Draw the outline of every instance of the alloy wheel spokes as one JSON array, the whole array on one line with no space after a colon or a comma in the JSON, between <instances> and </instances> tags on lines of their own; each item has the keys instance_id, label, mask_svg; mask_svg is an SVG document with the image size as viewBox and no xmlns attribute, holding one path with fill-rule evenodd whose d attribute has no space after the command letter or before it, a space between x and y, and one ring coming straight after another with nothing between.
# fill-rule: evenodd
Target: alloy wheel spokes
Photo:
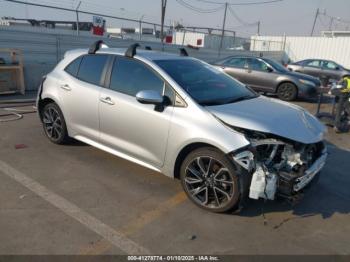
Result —
<instances>
[{"instance_id":1,"label":"alloy wheel spokes","mask_svg":"<svg viewBox=\"0 0 350 262\"><path fill-rule=\"evenodd\" d=\"M53 139L57 139L61 137L63 129L62 124L62 122L59 113L53 108L49 108L44 112L43 117L43 122L45 126L46 131L48 136Z\"/></svg>"},{"instance_id":2,"label":"alloy wheel spokes","mask_svg":"<svg viewBox=\"0 0 350 262\"><path fill-rule=\"evenodd\" d=\"M232 199L234 192L234 183L228 169L221 163L217 160L211 157L198 157L191 162L187 167L185 171L187 176L184 179L185 185L195 201L204 206L211 206L219 207Z\"/></svg>"}]
</instances>

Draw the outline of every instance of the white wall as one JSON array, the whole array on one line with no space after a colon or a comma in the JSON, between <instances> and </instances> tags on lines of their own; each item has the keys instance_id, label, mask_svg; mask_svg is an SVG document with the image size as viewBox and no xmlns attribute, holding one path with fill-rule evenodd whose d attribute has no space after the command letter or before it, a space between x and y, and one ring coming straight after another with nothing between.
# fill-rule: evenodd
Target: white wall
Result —
<instances>
[{"instance_id":1,"label":"white wall","mask_svg":"<svg viewBox=\"0 0 350 262\"><path fill-rule=\"evenodd\" d=\"M251 47L251 51L265 51L267 46L270 41L282 43L283 48L291 60L295 61L312 58L324 59L333 60L342 65L350 69L350 37L339 37L335 38L317 37L295 37L273 36L253 36L251 39L252 42ZM282 45L276 45L276 49L273 44L270 47L269 51L273 51L282 50L277 47Z\"/></svg>"},{"instance_id":2,"label":"white wall","mask_svg":"<svg viewBox=\"0 0 350 262\"><path fill-rule=\"evenodd\" d=\"M201 33L191 32L185 32L187 33L181 32L175 32L174 35L173 44L180 45L190 45L198 47L204 47L204 42L205 34ZM200 39L202 40L202 44L201 45L197 45L197 40Z\"/></svg>"}]
</instances>

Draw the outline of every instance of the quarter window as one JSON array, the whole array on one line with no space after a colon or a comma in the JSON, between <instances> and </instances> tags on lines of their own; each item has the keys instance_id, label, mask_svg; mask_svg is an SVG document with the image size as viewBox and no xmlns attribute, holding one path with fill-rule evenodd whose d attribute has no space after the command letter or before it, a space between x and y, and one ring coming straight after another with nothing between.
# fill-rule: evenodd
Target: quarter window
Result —
<instances>
[{"instance_id":1,"label":"quarter window","mask_svg":"<svg viewBox=\"0 0 350 262\"><path fill-rule=\"evenodd\" d=\"M102 75L104 69L107 61L108 57L107 55L86 55L88 56L84 56L80 66L78 74L78 78L83 81L96 85L101 85Z\"/></svg>"},{"instance_id":2,"label":"quarter window","mask_svg":"<svg viewBox=\"0 0 350 262\"><path fill-rule=\"evenodd\" d=\"M77 76L79 69L82 59L82 57L80 57L76 59L68 65L65 69L66 72L75 77Z\"/></svg>"},{"instance_id":3,"label":"quarter window","mask_svg":"<svg viewBox=\"0 0 350 262\"><path fill-rule=\"evenodd\" d=\"M111 76L110 87L111 89L128 95L135 96L139 91L146 90L154 90L163 95L164 81L159 78L153 71L146 66L139 62L132 59L127 58L123 57L117 57L114 64Z\"/></svg>"}]
</instances>

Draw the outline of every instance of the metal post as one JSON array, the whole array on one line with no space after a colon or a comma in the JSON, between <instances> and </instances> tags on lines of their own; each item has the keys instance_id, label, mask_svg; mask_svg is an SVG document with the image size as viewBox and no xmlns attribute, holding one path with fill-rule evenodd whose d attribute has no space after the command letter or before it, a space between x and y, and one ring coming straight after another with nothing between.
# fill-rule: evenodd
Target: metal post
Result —
<instances>
[{"instance_id":1,"label":"metal post","mask_svg":"<svg viewBox=\"0 0 350 262\"><path fill-rule=\"evenodd\" d=\"M143 14L140 18L139 23L139 40L142 40L142 24L143 18L146 16L144 15Z\"/></svg>"},{"instance_id":2,"label":"metal post","mask_svg":"<svg viewBox=\"0 0 350 262\"><path fill-rule=\"evenodd\" d=\"M333 31L332 30L334 19L334 17L332 17L330 21L329 30L329 31Z\"/></svg>"},{"instance_id":3,"label":"metal post","mask_svg":"<svg viewBox=\"0 0 350 262\"><path fill-rule=\"evenodd\" d=\"M257 35L260 36L260 29L261 23L262 22L258 21L257 26Z\"/></svg>"},{"instance_id":4,"label":"metal post","mask_svg":"<svg viewBox=\"0 0 350 262\"><path fill-rule=\"evenodd\" d=\"M311 30L311 35L309 36L313 36L315 27L317 20L317 19L319 15L319 9L318 7L316 13L315 18L313 23L312 32Z\"/></svg>"},{"instance_id":5,"label":"metal post","mask_svg":"<svg viewBox=\"0 0 350 262\"><path fill-rule=\"evenodd\" d=\"M164 26L165 14L166 10L167 0L161 0L161 6L162 4L161 9L161 33L160 35L162 44L164 41Z\"/></svg>"},{"instance_id":6,"label":"metal post","mask_svg":"<svg viewBox=\"0 0 350 262\"><path fill-rule=\"evenodd\" d=\"M186 29L184 29L182 42L182 46L184 46L186 33Z\"/></svg>"},{"instance_id":7,"label":"metal post","mask_svg":"<svg viewBox=\"0 0 350 262\"><path fill-rule=\"evenodd\" d=\"M223 22L222 33L220 44L218 55L219 53L219 57L220 55L223 44L224 37L225 31L226 20L227 12L228 4L226 1L225 5L225 9Z\"/></svg>"},{"instance_id":8,"label":"metal post","mask_svg":"<svg viewBox=\"0 0 350 262\"><path fill-rule=\"evenodd\" d=\"M83 1L80 1L75 11L76 11L76 25L77 29L76 27L77 35L79 35L79 11L78 11L82 2Z\"/></svg>"},{"instance_id":9,"label":"metal post","mask_svg":"<svg viewBox=\"0 0 350 262\"><path fill-rule=\"evenodd\" d=\"M139 40L142 40L142 22L140 19L139 24Z\"/></svg>"}]
</instances>

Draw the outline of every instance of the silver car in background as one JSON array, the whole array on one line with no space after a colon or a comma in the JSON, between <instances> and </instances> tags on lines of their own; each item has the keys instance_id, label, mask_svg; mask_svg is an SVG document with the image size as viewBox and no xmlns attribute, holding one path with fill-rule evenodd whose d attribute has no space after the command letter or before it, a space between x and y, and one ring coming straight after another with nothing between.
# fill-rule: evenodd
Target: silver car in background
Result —
<instances>
[{"instance_id":1,"label":"silver car in background","mask_svg":"<svg viewBox=\"0 0 350 262\"><path fill-rule=\"evenodd\" d=\"M342 78L350 76L350 70L345 68L333 61L318 59L308 59L297 62L293 63L287 65L287 67L290 71L297 72L305 74L316 77L321 79L327 83L330 81L340 81Z\"/></svg>"},{"instance_id":2,"label":"silver car in background","mask_svg":"<svg viewBox=\"0 0 350 262\"><path fill-rule=\"evenodd\" d=\"M213 63L216 67L220 68L225 72L249 87L258 92L260 92L276 94L279 99L286 101L292 101L298 98L315 98L321 85L320 80L311 76L290 71L276 61L268 58L247 56L232 56Z\"/></svg>"},{"instance_id":3,"label":"silver car in background","mask_svg":"<svg viewBox=\"0 0 350 262\"><path fill-rule=\"evenodd\" d=\"M311 115L301 108L279 101L260 96L231 77L210 65L199 60L186 56L186 51L180 55L144 50L137 51L138 44L132 45L128 50L108 48L98 41L88 50L79 50L69 51L55 69L45 77L39 91L37 105L46 136L55 144L65 144L73 138L171 177L180 179L186 194L196 205L214 212L224 212L234 208L241 208L248 198L257 199L261 198L273 200L277 196L293 199L298 197L305 187L318 175L326 161L327 154L323 139L325 128Z\"/></svg>"}]
</instances>

